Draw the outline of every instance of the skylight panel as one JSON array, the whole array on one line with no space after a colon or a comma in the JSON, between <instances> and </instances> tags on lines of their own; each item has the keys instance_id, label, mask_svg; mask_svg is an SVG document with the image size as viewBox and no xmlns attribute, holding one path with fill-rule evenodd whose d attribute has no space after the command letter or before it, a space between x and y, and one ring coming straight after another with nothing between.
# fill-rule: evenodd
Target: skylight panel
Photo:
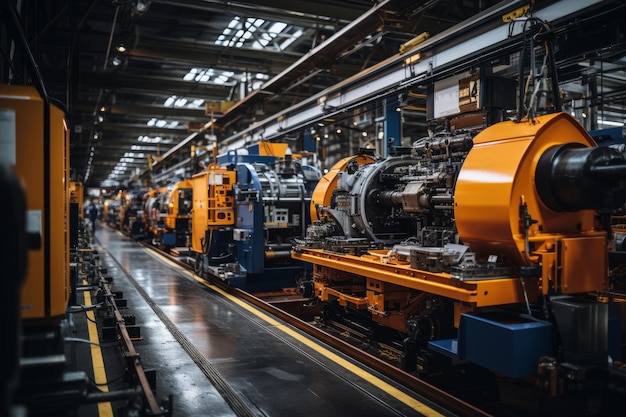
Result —
<instances>
[{"instance_id":1,"label":"skylight panel","mask_svg":"<svg viewBox=\"0 0 626 417\"><path fill-rule=\"evenodd\" d=\"M277 34L281 32L286 28L287 24L282 22L275 22L268 30L268 32L273 34Z\"/></svg>"},{"instance_id":2,"label":"skylight panel","mask_svg":"<svg viewBox=\"0 0 626 417\"><path fill-rule=\"evenodd\" d=\"M231 29L236 27L239 25L240 19L238 16L235 16L228 25L227 28L231 28Z\"/></svg>"},{"instance_id":3,"label":"skylight panel","mask_svg":"<svg viewBox=\"0 0 626 417\"><path fill-rule=\"evenodd\" d=\"M197 68L192 68L183 78L183 80L188 81L190 81L194 79L199 69Z\"/></svg>"},{"instance_id":4,"label":"skylight panel","mask_svg":"<svg viewBox=\"0 0 626 417\"><path fill-rule=\"evenodd\" d=\"M229 83L234 83L234 80L230 79L234 76L234 72L230 71L217 71L211 68L207 69L199 68L193 68L182 78L188 81L204 82L208 82L210 81L222 85ZM204 106L204 100L193 100L189 98L183 98L187 101L183 104L182 97L170 96L164 105L170 107L174 106L179 107L198 108ZM224 46L232 45L242 46L241 42L230 41L230 42Z\"/></svg>"},{"instance_id":5,"label":"skylight panel","mask_svg":"<svg viewBox=\"0 0 626 417\"><path fill-rule=\"evenodd\" d=\"M261 38L256 41L252 46L255 49L262 49L266 46L267 46L271 39L271 38L267 33L263 33Z\"/></svg>"},{"instance_id":6,"label":"skylight panel","mask_svg":"<svg viewBox=\"0 0 626 417\"><path fill-rule=\"evenodd\" d=\"M269 45L275 38L290 26L284 22L267 22L266 20L258 18L247 18L243 22L240 17L235 17L230 21L228 25L217 38L215 42L218 45L240 48L248 45L254 49L262 49ZM292 28L301 33L296 36L300 36L302 32L300 28ZM253 36L254 31L261 32L261 35Z\"/></svg>"},{"instance_id":7,"label":"skylight panel","mask_svg":"<svg viewBox=\"0 0 626 417\"><path fill-rule=\"evenodd\" d=\"M192 68L182 79L186 81L190 81L194 80L200 82L204 82L208 81L213 74L213 69Z\"/></svg>"},{"instance_id":8,"label":"skylight panel","mask_svg":"<svg viewBox=\"0 0 626 417\"><path fill-rule=\"evenodd\" d=\"M162 141L162 137L158 136L157 137L153 137L145 136L142 135L138 137L138 141L144 143L159 143Z\"/></svg>"},{"instance_id":9,"label":"skylight panel","mask_svg":"<svg viewBox=\"0 0 626 417\"><path fill-rule=\"evenodd\" d=\"M284 40L280 46L280 50L284 50L289 46L297 39L301 36L302 36L303 32L302 30L298 30L292 34L285 41Z\"/></svg>"}]
</instances>

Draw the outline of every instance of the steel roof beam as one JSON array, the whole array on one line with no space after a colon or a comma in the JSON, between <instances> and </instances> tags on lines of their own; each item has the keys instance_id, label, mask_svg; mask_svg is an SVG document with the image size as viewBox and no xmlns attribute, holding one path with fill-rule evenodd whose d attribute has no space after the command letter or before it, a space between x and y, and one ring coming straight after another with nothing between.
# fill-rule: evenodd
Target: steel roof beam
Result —
<instances>
[{"instance_id":1,"label":"steel roof beam","mask_svg":"<svg viewBox=\"0 0 626 417\"><path fill-rule=\"evenodd\" d=\"M473 59L501 53L508 47L519 44L520 24L515 25L509 33L509 24L502 21L503 15L522 6L525 2L511 2L505 1L468 20L457 25L426 41L415 49L403 54L398 54L364 71L256 124L221 141L222 150L236 149L257 141L274 139L325 118L391 95L429 79L436 73L444 74L446 70L457 71L464 67L469 68ZM535 11L534 16L550 23L567 21L577 14L597 5L610 2L598 0L571 1L561 0L552 3L541 9ZM420 59L405 66L405 61L422 53ZM326 98L323 106L317 103L324 97Z\"/></svg>"}]
</instances>

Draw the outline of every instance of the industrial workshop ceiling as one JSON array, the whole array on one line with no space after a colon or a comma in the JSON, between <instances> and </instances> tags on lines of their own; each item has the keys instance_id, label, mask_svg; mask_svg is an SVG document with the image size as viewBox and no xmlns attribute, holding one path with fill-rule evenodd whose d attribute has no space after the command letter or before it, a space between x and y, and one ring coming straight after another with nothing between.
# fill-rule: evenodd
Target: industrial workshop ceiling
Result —
<instances>
[{"instance_id":1,"label":"industrial workshop ceiling","mask_svg":"<svg viewBox=\"0 0 626 417\"><path fill-rule=\"evenodd\" d=\"M22 0L15 3L29 47L38 66L48 95L67 110L71 135L70 161L73 179L83 181L87 187L113 187L128 184L128 180L147 170L151 161L157 160L199 130L198 142L231 135L396 54L402 44L425 32L433 36L499 3L488 0L373 1L369 0L264 0L230 1L208 0ZM585 58L570 64L568 81L579 98L587 92L583 77L593 78L602 71L602 92L613 100L605 105L607 122L623 125L626 77L622 38L621 51L604 60ZM417 94L412 102L404 103L408 114L418 114L416 121L407 116L404 136L423 135L425 131L425 101ZM26 72L15 71L13 83L28 83ZM319 52L306 59L307 54L317 48ZM351 24L353 29L335 35ZM368 126L358 126L366 135Z\"/></svg>"}]
</instances>

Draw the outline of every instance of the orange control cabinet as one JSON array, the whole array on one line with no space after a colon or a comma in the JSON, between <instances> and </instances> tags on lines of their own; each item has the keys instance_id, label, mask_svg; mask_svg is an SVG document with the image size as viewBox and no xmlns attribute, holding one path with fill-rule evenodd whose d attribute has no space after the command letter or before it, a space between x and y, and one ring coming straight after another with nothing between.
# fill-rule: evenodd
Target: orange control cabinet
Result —
<instances>
[{"instance_id":1,"label":"orange control cabinet","mask_svg":"<svg viewBox=\"0 0 626 417\"><path fill-rule=\"evenodd\" d=\"M64 317L68 305L70 292L69 273L69 149L68 136L63 112L55 106L45 102L34 87L0 85L0 111L11 118L15 133L4 139L7 151L3 157L8 159L24 183L27 201L27 229L30 245L26 278L21 290L21 315L25 325L31 323L58 323Z\"/></svg>"}]
</instances>

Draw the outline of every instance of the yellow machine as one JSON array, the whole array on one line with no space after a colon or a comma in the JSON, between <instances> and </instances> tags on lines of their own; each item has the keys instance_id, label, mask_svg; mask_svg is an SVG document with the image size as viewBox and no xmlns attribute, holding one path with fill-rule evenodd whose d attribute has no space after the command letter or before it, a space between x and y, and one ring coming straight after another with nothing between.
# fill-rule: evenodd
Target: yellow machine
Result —
<instances>
[{"instance_id":1,"label":"yellow machine","mask_svg":"<svg viewBox=\"0 0 626 417\"><path fill-rule=\"evenodd\" d=\"M128 216L127 212L130 206L130 193L126 190L119 190L116 199L119 203L117 213L118 219L116 219L116 223L120 231L125 231L128 227Z\"/></svg>"},{"instance_id":2,"label":"yellow machine","mask_svg":"<svg viewBox=\"0 0 626 417\"><path fill-rule=\"evenodd\" d=\"M82 207L84 200L84 187L81 181L69 181L69 189L70 203L77 203L79 208L83 208ZM78 215L80 219L84 219L84 210L80 209L78 211Z\"/></svg>"},{"instance_id":3,"label":"yellow machine","mask_svg":"<svg viewBox=\"0 0 626 417\"><path fill-rule=\"evenodd\" d=\"M31 249L28 253L28 266L26 279L21 292L22 318L25 324L58 324L64 316L68 305L70 292L69 277L69 142L63 112L53 105L46 104L34 87L0 85L0 110L14 119L15 137L7 139L14 145L15 170L24 182L27 199L27 228Z\"/></svg>"},{"instance_id":4,"label":"yellow machine","mask_svg":"<svg viewBox=\"0 0 626 417\"><path fill-rule=\"evenodd\" d=\"M176 247L187 247L191 245L189 238L191 234L192 204L193 180L184 180L176 183L170 188L164 187L148 191L144 196L143 222L146 233L152 239L152 243L159 246L163 245L168 248Z\"/></svg>"},{"instance_id":5,"label":"yellow machine","mask_svg":"<svg viewBox=\"0 0 626 417\"><path fill-rule=\"evenodd\" d=\"M120 203L119 208L119 226L121 231L134 236L139 236L144 229L143 215L144 201L144 195L149 191L146 189L133 189L129 190L119 191L118 195Z\"/></svg>"},{"instance_id":6,"label":"yellow machine","mask_svg":"<svg viewBox=\"0 0 626 417\"><path fill-rule=\"evenodd\" d=\"M208 253L207 245L212 241L206 238L206 231L214 232L223 227L233 225L235 218L234 208L235 210L233 187L236 182L236 171L222 168L215 164L211 164L206 171L194 175L192 180L193 188L192 233L192 250L198 254Z\"/></svg>"},{"instance_id":7,"label":"yellow machine","mask_svg":"<svg viewBox=\"0 0 626 417\"><path fill-rule=\"evenodd\" d=\"M112 198L108 198L104 200L103 207L103 211L104 221L110 226L115 229L120 229L120 221L121 217L119 212L120 210L120 195L116 195Z\"/></svg>"},{"instance_id":8,"label":"yellow machine","mask_svg":"<svg viewBox=\"0 0 626 417\"><path fill-rule=\"evenodd\" d=\"M165 225L168 230L180 230L185 231L188 229L191 218L193 188L193 184L192 180L184 180L176 183L168 194L167 203L167 212L165 218Z\"/></svg>"},{"instance_id":9,"label":"yellow machine","mask_svg":"<svg viewBox=\"0 0 626 417\"><path fill-rule=\"evenodd\" d=\"M501 122L478 132L449 133L419 140L405 154L354 166L338 173L329 173L315 190L310 215L318 221L308 228L306 238L295 247L292 257L314 264L309 288L312 297L325 303L325 316L330 319L347 316L399 331L404 344L402 367L427 375L436 371L433 356L477 364L500 375L516 378L537 376L554 392L564 389L558 373L577 369L568 378L581 378L585 370L600 368L604 379L617 369L606 365L608 356L618 361L622 356L624 339L621 326L626 298L610 292L607 279L607 232L600 225L598 210L616 209L626 201L625 156L615 148L599 147L575 119L565 113L556 113L518 122Z\"/></svg>"},{"instance_id":10,"label":"yellow machine","mask_svg":"<svg viewBox=\"0 0 626 417\"><path fill-rule=\"evenodd\" d=\"M142 215L142 219L145 230L148 234L157 236L162 233L163 225L162 217L163 217L166 210L164 201L169 189L162 187L159 188L151 189L143 196L144 202L144 206Z\"/></svg>"}]
</instances>

